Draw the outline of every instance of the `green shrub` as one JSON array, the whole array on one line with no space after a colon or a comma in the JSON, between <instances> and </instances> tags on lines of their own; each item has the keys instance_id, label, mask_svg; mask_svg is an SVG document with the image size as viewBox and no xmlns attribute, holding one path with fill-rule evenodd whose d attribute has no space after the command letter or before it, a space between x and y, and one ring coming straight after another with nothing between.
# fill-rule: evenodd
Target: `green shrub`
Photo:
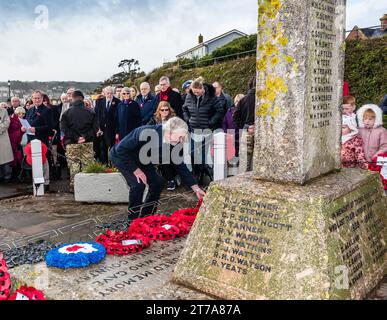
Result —
<instances>
[{"instance_id":1,"label":"green shrub","mask_svg":"<svg viewBox=\"0 0 387 320\"><path fill-rule=\"evenodd\" d=\"M351 95L355 96L357 100L357 105L360 106L364 104L371 103L379 105L387 91L387 75L386 71L387 55L387 37L365 40L360 41L356 40L352 41L347 41L346 46L345 75L345 80L349 83Z\"/></svg>"},{"instance_id":2,"label":"green shrub","mask_svg":"<svg viewBox=\"0 0 387 320\"><path fill-rule=\"evenodd\" d=\"M88 174L95 173L110 173L117 172L119 171L115 168L110 168L107 166L96 162L91 164L82 170L83 173L90 173Z\"/></svg>"},{"instance_id":3,"label":"green shrub","mask_svg":"<svg viewBox=\"0 0 387 320\"><path fill-rule=\"evenodd\" d=\"M257 37L256 33L251 35L239 38L234 40L228 44L222 47L217 49L211 54L212 58L215 58L230 55L248 51L256 50L257 46Z\"/></svg>"}]
</instances>

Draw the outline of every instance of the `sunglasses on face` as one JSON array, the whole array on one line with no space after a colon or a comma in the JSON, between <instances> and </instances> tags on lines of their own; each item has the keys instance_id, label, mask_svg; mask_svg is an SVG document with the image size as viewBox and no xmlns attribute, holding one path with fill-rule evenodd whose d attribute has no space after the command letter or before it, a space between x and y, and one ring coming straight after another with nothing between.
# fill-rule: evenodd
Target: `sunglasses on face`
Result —
<instances>
[{"instance_id":1,"label":"sunglasses on face","mask_svg":"<svg viewBox=\"0 0 387 320\"><path fill-rule=\"evenodd\" d=\"M127 92L123 93L120 94L124 95L130 95L130 93L125 93Z\"/></svg>"},{"instance_id":2,"label":"sunglasses on face","mask_svg":"<svg viewBox=\"0 0 387 320\"><path fill-rule=\"evenodd\" d=\"M162 109L159 111L164 112L169 112L169 109Z\"/></svg>"}]
</instances>

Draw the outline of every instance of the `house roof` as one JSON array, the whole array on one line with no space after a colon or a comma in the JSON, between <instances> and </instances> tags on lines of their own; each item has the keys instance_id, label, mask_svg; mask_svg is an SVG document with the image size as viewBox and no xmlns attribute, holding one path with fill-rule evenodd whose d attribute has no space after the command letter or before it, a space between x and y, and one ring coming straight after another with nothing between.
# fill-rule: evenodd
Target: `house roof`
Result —
<instances>
[{"instance_id":1,"label":"house roof","mask_svg":"<svg viewBox=\"0 0 387 320\"><path fill-rule=\"evenodd\" d=\"M177 55L177 57L182 56L190 52L198 49L204 46L208 46L211 43L216 41L233 33L237 33L242 36L247 36L247 34L235 29L232 30L214 38L204 42L184 52Z\"/></svg>"},{"instance_id":2,"label":"house roof","mask_svg":"<svg viewBox=\"0 0 387 320\"><path fill-rule=\"evenodd\" d=\"M369 39L371 38L380 37L386 35L387 35L387 31L382 31L381 27L378 26L365 28L358 28L356 25L352 30L351 32L355 32L360 31L363 35Z\"/></svg>"}]
</instances>

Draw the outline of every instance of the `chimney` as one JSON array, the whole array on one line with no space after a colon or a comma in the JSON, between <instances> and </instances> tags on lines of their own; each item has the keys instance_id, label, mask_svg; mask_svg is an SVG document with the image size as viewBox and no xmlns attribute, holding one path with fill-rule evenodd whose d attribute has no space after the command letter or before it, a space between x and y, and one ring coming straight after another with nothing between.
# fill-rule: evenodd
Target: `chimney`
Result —
<instances>
[{"instance_id":1,"label":"chimney","mask_svg":"<svg viewBox=\"0 0 387 320\"><path fill-rule=\"evenodd\" d=\"M202 34L200 34L198 38L199 44L202 44L204 42L204 38Z\"/></svg>"},{"instance_id":2,"label":"chimney","mask_svg":"<svg viewBox=\"0 0 387 320\"><path fill-rule=\"evenodd\" d=\"M380 19L381 23L381 31L383 32L387 31L387 14L384 14L382 18Z\"/></svg>"}]
</instances>

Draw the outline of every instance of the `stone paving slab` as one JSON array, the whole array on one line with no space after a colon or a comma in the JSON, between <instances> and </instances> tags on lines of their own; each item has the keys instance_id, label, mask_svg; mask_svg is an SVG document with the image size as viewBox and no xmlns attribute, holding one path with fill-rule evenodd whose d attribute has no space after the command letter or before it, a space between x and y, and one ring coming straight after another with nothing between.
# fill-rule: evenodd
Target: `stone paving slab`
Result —
<instances>
[{"instance_id":1,"label":"stone paving slab","mask_svg":"<svg viewBox=\"0 0 387 320\"><path fill-rule=\"evenodd\" d=\"M22 237L32 237L36 235L47 233L52 235L58 235L59 230L67 234L74 233L71 237L71 240L77 241L81 240L80 233L91 232L93 227L99 223L120 219L127 219L127 205L123 204L118 205L104 204L82 204L75 202L73 195L64 193L50 193L41 198L35 198L31 196L26 196L18 198L8 199L0 201L0 230L4 230L0 234L0 246L5 239L16 240ZM164 192L160 201L159 213L163 214L167 214L181 208L194 206L196 202L195 197L192 192L187 192L183 189L173 193L169 192ZM47 236L42 238L48 240ZM77 223L81 226L76 227Z\"/></svg>"},{"instance_id":2,"label":"stone paving slab","mask_svg":"<svg viewBox=\"0 0 387 320\"><path fill-rule=\"evenodd\" d=\"M61 270L56 268L49 268L43 263L33 266L26 265L11 270L11 274L16 280L43 290L48 298L54 300L174 300L207 300L212 298L203 294L175 284L171 282L173 270L187 239L178 239L170 242L154 242L151 247L140 253L123 257L115 256L108 256L101 264L82 269Z\"/></svg>"}]
</instances>

